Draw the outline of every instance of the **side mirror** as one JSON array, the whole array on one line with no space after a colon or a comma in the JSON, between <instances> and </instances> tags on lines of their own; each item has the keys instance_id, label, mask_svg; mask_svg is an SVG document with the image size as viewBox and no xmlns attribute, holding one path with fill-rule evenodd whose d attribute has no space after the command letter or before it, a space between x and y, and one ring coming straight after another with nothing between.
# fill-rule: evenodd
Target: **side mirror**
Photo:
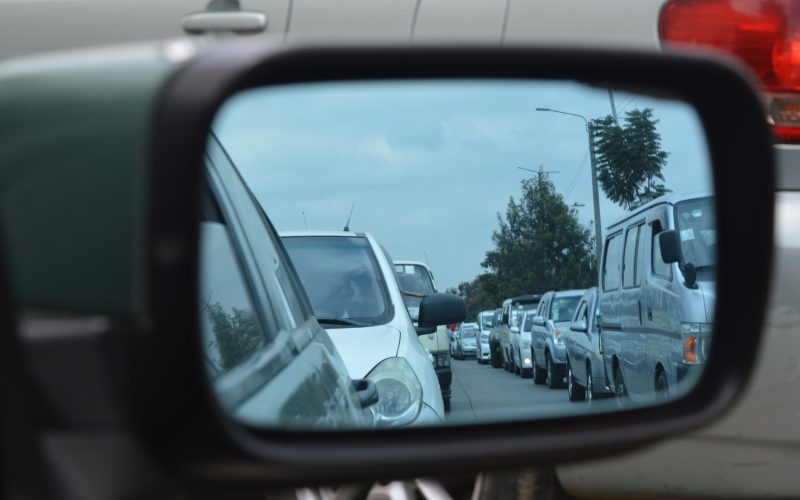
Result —
<instances>
[{"instance_id":1,"label":"side mirror","mask_svg":"<svg viewBox=\"0 0 800 500\"><path fill-rule=\"evenodd\" d=\"M545 319L541 316L535 316L533 319L533 324L539 326L544 326L545 324Z\"/></svg>"},{"instance_id":2,"label":"side mirror","mask_svg":"<svg viewBox=\"0 0 800 500\"><path fill-rule=\"evenodd\" d=\"M683 259L680 237L677 231L673 230L666 230L661 232L658 236L661 254L663 262L669 264L682 261Z\"/></svg>"},{"instance_id":3,"label":"side mirror","mask_svg":"<svg viewBox=\"0 0 800 500\"><path fill-rule=\"evenodd\" d=\"M584 320L581 320L577 321L571 322L570 326L570 330L572 331L579 332L584 332L584 333L588 331L586 322Z\"/></svg>"},{"instance_id":4,"label":"side mirror","mask_svg":"<svg viewBox=\"0 0 800 500\"><path fill-rule=\"evenodd\" d=\"M419 327L417 330L418 335L426 333L433 333L438 325L442 325L462 322L466 317L466 305L464 299L455 295L442 293L438 293L427 296L420 304L419 311Z\"/></svg>"}]
</instances>

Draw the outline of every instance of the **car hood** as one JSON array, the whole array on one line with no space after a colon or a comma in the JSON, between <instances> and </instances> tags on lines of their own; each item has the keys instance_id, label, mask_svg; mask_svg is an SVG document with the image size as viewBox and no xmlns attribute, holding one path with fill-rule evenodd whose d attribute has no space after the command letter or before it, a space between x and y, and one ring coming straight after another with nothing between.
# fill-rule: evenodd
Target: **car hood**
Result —
<instances>
[{"instance_id":1,"label":"car hood","mask_svg":"<svg viewBox=\"0 0 800 500\"><path fill-rule=\"evenodd\" d=\"M401 334L399 330L386 325L358 328L331 328L327 329L328 334L332 340L344 361L349 373L352 378L363 378L381 361L387 358L397 356L399 348Z\"/></svg>"}]
</instances>

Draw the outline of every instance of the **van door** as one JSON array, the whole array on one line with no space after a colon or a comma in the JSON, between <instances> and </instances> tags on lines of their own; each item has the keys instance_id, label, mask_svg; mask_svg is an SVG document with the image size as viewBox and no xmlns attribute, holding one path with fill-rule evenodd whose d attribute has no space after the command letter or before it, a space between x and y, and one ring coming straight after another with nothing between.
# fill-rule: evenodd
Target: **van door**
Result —
<instances>
[{"instance_id":1,"label":"van door","mask_svg":"<svg viewBox=\"0 0 800 500\"><path fill-rule=\"evenodd\" d=\"M622 265L622 279L620 295L620 324L625 341L623 345L623 359L625 380L629 393L636 394L646 392L650 386L651 371L646 358L647 336L643 326L643 299L641 291L641 265L638 257L643 253L643 249L639 249L640 235L645 234L644 219L631 223L625 232Z\"/></svg>"},{"instance_id":2,"label":"van door","mask_svg":"<svg viewBox=\"0 0 800 500\"><path fill-rule=\"evenodd\" d=\"M622 230L608 236L605 243L600 278L598 299L599 303L601 329L604 342L604 363L608 382L614 382L614 369L617 363L621 363L625 340L621 327L620 296L623 237Z\"/></svg>"},{"instance_id":3,"label":"van door","mask_svg":"<svg viewBox=\"0 0 800 500\"><path fill-rule=\"evenodd\" d=\"M680 327L680 298L674 274L674 266L663 262L658 241L658 234L664 229L667 220L666 209L664 213L647 224L646 251L644 255L646 262L643 289L643 322L647 337L646 352L651 378L648 390L653 393L655 386L655 374L660 364L671 374L671 364L682 357L682 349Z\"/></svg>"}]
</instances>

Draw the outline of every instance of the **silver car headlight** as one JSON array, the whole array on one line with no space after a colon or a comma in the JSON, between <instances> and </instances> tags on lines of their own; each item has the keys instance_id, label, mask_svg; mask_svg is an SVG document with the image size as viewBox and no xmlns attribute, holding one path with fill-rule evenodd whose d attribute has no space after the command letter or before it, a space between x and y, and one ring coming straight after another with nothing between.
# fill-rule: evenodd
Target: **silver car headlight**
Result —
<instances>
[{"instance_id":1,"label":"silver car headlight","mask_svg":"<svg viewBox=\"0 0 800 500\"><path fill-rule=\"evenodd\" d=\"M382 427L407 425L415 420L421 411L422 403L422 387L411 366L403 357L393 357L385 360L376 365L366 378L375 383L379 394L379 401L369 408L377 426Z\"/></svg>"}]
</instances>

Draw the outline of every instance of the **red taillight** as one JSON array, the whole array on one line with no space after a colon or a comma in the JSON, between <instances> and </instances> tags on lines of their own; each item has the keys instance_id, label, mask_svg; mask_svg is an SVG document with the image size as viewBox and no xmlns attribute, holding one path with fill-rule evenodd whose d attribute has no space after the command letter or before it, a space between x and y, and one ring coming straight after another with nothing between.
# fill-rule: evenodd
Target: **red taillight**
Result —
<instances>
[{"instance_id":1,"label":"red taillight","mask_svg":"<svg viewBox=\"0 0 800 500\"><path fill-rule=\"evenodd\" d=\"M775 126L775 132L783 142L800 142L800 132L794 128L800 127L800 0L669 0L662 10L659 22L659 34L663 44L679 48L706 48L720 50L739 57L758 75L767 93L766 98L770 113L769 119Z\"/></svg>"}]
</instances>

